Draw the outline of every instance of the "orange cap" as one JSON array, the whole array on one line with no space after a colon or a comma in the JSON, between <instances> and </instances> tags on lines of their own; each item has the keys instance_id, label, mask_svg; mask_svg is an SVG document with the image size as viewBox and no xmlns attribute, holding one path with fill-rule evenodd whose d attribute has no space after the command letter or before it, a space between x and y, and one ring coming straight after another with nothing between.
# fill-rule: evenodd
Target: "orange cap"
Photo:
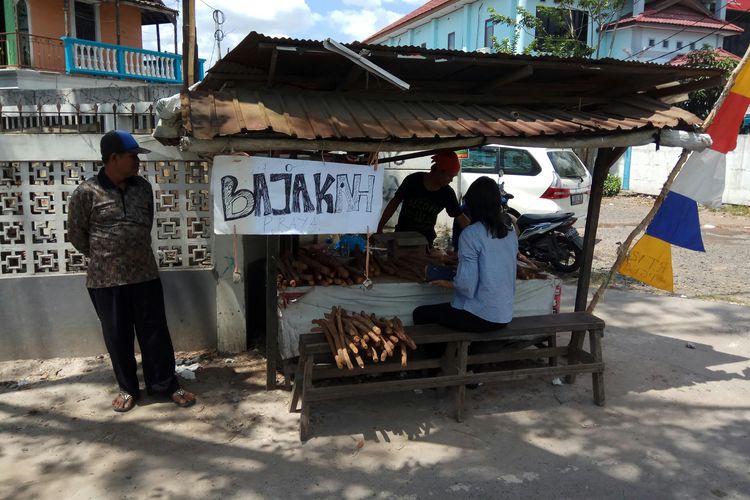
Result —
<instances>
[{"instance_id":1,"label":"orange cap","mask_svg":"<svg viewBox=\"0 0 750 500\"><path fill-rule=\"evenodd\" d=\"M449 151L441 151L431 157L434 165L439 169L444 171L453 175L457 175L460 170L460 162L455 152Z\"/></svg>"}]
</instances>

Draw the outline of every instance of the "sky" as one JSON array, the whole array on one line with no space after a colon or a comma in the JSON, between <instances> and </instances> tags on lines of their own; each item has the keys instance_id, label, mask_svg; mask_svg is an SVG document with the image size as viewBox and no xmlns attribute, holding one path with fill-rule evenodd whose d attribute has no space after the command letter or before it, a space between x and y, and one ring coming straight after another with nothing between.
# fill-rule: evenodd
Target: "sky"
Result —
<instances>
[{"instance_id":1,"label":"sky","mask_svg":"<svg viewBox=\"0 0 750 500\"><path fill-rule=\"evenodd\" d=\"M214 36L216 25L213 16L214 9L222 10L225 20L221 27L224 33L224 39L221 43L222 55L234 47L252 30L271 36L319 40L330 38L342 42L362 40L425 3L428 0L195 0L199 57L206 59L206 70L218 59L218 49ZM171 25L160 25L162 51L174 50L174 35ZM143 40L145 49L156 50L156 36L154 27L144 27ZM181 10L182 0L163 0L164 5ZM178 19L178 51L181 52L181 29L182 15Z\"/></svg>"}]
</instances>

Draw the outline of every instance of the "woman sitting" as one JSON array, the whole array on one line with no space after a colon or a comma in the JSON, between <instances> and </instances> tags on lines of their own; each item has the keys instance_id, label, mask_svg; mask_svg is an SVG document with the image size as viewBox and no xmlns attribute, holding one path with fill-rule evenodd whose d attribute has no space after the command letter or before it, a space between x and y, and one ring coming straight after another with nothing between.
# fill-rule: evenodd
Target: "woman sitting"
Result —
<instances>
[{"instance_id":1,"label":"woman sitting","mask_svg":"<svg viewBox=\"0 0 750 500\"><path fill-rule=\"evenodd\" d=\"M436 323L456 330L478 332L490 331L503 327L511 321L515 288L518 241L510 219L502 209L497 183L487 176L478 178L469 188L464 198L473 223L460 234L457 272L454 281L438 280L432 284L455 290L452 302L417 307L413 313L414 324Z\"/></svg>"}]
</instances>

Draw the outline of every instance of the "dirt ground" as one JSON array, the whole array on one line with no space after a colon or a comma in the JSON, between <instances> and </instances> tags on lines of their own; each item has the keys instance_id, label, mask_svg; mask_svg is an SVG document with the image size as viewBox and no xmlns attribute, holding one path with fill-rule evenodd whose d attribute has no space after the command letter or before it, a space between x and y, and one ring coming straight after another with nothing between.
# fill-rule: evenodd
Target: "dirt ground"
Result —
<instances>
[{"instance_id":1,"label":"dirt ground","mask_svg":"<svg viewBox=\"0 0 750 500\"><path fill-rule=\"evenodd\" d=\"M470 393L467 419L461 424L453 419L451 399L440 391L416 391L314 405L311 440L301 444L298 439L298 414L288 413L289 393L282 390L265 392L265 360L255 351L230 356L213 353L179 353L199 365L195 380L184 380L184 386L198 395L198 405L188 409L146 398L131 413L115 414L109 407L116 388L107 357L0 362L0 498L401 498L645 498L678 499L711 498L750 499L750 308L732 303L748 300L749 219L702 212L707 254L674 252L677 294L646 293L637 285L620 280L596 310L607 322L605 346L607 406L593 405L590 377L580 377L575 385L554 385L552 380L537 378L482 386ZM618 197L604 203L594 268L604 270L614 261L614 243L622 240L650 206L646 199ZM564 310L570 310L575 289L564 287Z\"/></svg>"}]
</instances>

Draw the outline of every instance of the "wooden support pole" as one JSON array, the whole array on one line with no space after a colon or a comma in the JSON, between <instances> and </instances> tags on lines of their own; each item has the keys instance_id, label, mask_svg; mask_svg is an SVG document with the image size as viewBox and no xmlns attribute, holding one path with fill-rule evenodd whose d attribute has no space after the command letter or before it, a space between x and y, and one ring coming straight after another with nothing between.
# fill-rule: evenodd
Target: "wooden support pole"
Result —
<instances>
[{"instance_id":1,"label":"wooden support pole","mask_svg":"<svg viewBox=\"0 0 750 500\"><path fill-rule=\"evenodd\" d=\"M594 248L605 181L611 167L625 151L626 147L617 147L613 148L599 148L595 163L584 236L584 244L582 260L577 286L575 305L575 311L582 311L586 310L587 298L591 276Z\"/></svg>"},{"instance_id":2,"label":"wooden support pole","mask_svg":"<svg viewBox=\"0 0 750 500\"><path fill-rule=\"evenodd\" d=\"M585 311L586 309L592 269L594 248L605 181L610 168L625 151L626 147L615 147L613 148L599 148L595 163L584 236L584 246L581 267L579 273L575 303L575 311ZM582 348L586 331L577 331L572 333L569 343L569 351L568 364L576 364L577 360L573 352ZM575 383L575 374L566 375L566 383Z\"/></svg>"},{"instance_id":3,"label":"wooden support pole","mask_svg":"<svg viewBox=\"0 0 750 500\"><path fill-rule=\"evenodd\" d=\"M115 17L116 39L116 43L118 46L121 45L121 31L120 8L120 0L115 0Z\"/></svg>"},{"instance_id":4,"label":"wooden support pole","mask_svg":"<svg viewBox=\"0 0 750 500\"><path fill-rule=\"evenodd\" d=\"M276 235L271 235L266 237L266 347L267 369L267 379L266 386L267 390L272 390L276 388L276 378L277 358L279 357L278 342L279 329L278 312L277 267L277 262L279 257L280 237Z\"/></svg>"},{"instance_id":5,"label":"wooden support pole","mask_svg":"<svg viewBox=\"0 0 750 500\"><path fill-rule=\"evenodd\" d=\"M196 37L195 24L195 0L183 0L183 62L182 66L183 70L183 88L186 92L189 86L196 82L196 75L195 68L197 56L195 50Z\"/></svg>"}]
</instances>

